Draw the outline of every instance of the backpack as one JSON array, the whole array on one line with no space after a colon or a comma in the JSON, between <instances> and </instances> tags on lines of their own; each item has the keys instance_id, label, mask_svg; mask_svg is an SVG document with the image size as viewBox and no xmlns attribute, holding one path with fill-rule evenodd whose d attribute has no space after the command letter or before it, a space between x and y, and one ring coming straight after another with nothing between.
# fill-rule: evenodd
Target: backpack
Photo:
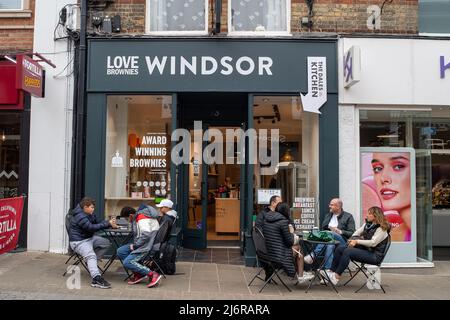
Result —
<instances>
[{"instance_id":1,"label":"backpack","mask_svg":"<svg viewBox=\"0 0 450 320\"><path fill-rule=\"evenodd\" d=\"M171 275L175 274L176 270L176 262L177 252L176 248L173 244L166 242L164 242L161 246L159 254L155 259L158 264L164 273L164 274Z\"/></svg>"}]
</instances>

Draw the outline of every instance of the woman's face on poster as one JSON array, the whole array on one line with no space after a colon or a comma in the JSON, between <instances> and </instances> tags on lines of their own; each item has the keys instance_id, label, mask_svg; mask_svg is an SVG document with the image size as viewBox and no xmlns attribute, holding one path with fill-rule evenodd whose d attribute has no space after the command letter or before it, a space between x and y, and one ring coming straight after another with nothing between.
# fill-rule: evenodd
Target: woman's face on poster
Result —
<instances>
[{"instance_id":1,"label":"woman's face on poster","mask_svg":"<svg viewBox=\"0 0 450 320\"><path fill-rule=\"evenodd\" d=\"M378 193L382 202L383 210L395 210L399 212L403 209L409 207L411 203L410 184L410 162L409 153L389 153L374 153L373 155L372 166L374 179L376 183Z\"/></svg>"}]
</instances>

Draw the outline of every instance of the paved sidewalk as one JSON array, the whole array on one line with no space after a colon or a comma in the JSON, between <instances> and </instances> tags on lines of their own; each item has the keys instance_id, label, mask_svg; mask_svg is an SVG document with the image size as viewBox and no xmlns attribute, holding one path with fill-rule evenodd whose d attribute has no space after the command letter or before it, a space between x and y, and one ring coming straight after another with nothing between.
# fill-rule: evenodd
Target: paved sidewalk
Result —
<instances>
[{"instance_id":1,"label":"paved sidewalk","mask_svg":"<svg viewBox=\"0 0 450 320\"><path fill-rule=\"evenodd\" d=\"M204 300L217 299L227 300L246 299L251 300L298 299L302 300L333 299L386 299L390 300L397 299L450 299L450 262L435 262L436 267L427 269L382 269L382 280L387 292L383 294L382 290L371 290L364 288L360 293L353 293L363 282L362 276L347 286L339 288L339 295L328 287L318 284L305 294L306 284L295 286L288 278L289 287L294 291L288 292L283 286L268 285L262 294L258 293L262 283L257 280L249 288L247 284L258 269L238 265L191 262L177 262L177 274L161 280L161 284L155 288L148 288L143 284L131 286L123 281L125 273L118 262L111 266L105 277L112 285L111 289L90 288L90 278L85 270L81 268L81 289L68 289L67 281L70 285L71 275L61 276L66 269L64 263L67 259L66 255L35 252L25 252L0 255L0 299L121 299L200 299Z\"/></svg>"}]
</instances>

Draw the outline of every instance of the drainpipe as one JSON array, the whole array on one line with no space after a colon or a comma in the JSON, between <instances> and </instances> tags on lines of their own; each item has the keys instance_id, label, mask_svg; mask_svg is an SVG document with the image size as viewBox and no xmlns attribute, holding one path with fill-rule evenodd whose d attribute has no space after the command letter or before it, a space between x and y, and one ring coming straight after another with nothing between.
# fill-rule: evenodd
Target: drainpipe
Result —
<instances>
[{"instance_id":1,"label":"drainpipe","mask_svg":"<svg viewBox=\"0 0 450 320\"><path fill-rule=\"evenodd\" d=\"M221 17L222 5L222 1L220 0L216 0L215 3L215 34L219 34L221 30Z\"/></svg>"},{"instance_id":2,"label":"drainpipe","mask_svg":"<svg viewBox=\"0 0 450 320\"><path fill-rule=\"evenodd\" d=\"M76 87L76 91L74 94L76 100L74 106L75 106L74 127L74 142L72 150L72 194L71 199L72 209L79 202L84 195L84 176L85 142L85 99L86 69L86 36L87 14L87 0L81 0L80 35L78 49L76 52L78 60L78 69Z\"/></svg>"}]
</instances>

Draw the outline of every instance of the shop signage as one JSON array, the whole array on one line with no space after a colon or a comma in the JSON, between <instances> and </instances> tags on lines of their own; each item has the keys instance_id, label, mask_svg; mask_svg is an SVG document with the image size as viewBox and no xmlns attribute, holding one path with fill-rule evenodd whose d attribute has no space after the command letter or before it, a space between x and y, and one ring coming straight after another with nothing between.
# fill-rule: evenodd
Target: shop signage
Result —
<instances>
[{"instance_id":1,"label":"shop signage","mask_svg":"<svg viewBox=\"0 0 450 320\"><path fill-rule=\"evenodd\" d=\"M327 102L327 72L326 57L307 57L308 75L308 93L305 95L301 94L303 109L305 111L316 113L322 113L318 110Z\"/></svg>"},{"instance_id":2,"label":"shop signage","mask_svg":"<svg viewBox=\"0 0 450 320\"><path fill-rule=\"evenodd\" d=\"M361 70L360 59L360 48L357 46L352 46L345 54L343 59L344 73L343 71L344 77L344 87L349 88L356 83L360 81L360 74Z\"/></svg>"},{"instance_id":3,"label":"shop signage","mask_svg":"<svg viewBox=\"0 0 450 320\"><path fill-rule=\"evenodd\" d=\"M313 197L296 197L293 204L292 215L294 222L295 228L301 230L311 230L316 227L316 199Z\"/></svg>"},{"instance_id":4,"label":"shop signage","mask_svg":"<svg viewBox=\"0 0 450 320\"><path fill-rule=\"evenodd\" d=\"M315 90L327 94L327 86L330 93L337 93L337 83L327 83L326 62L328 57L330 74L327 78L336 79L335 56L335 41L312 42L300 41L222 40L203 40L185 39L179 40L157 39L136 41L127 39L105 41L98 39L89 40L88 75L88 92L212 92L268 92L291 93L307 92L314 85L308 86L307 71L307 58L317 56L323 59L317 67L311 76L317 76L321 73L322 90ZM318 93L308 93L308 97ZM321 67L324 72L320 72Z\"/></svg>"},{"instance_id":5,"label":"shop signage","mask_svg":"<svg viewBox=\"0 0 450 320\"><path fill-rule=\"evenodd\" d=\"M16 58L17 63L16 70L16 89L20 89L25 91L36 97L44 97L44 85L43 68L37 62L33 60L29 57L25 55L18 55Z\"/></svg>"},{"instance_id":6,"label":"shop signage","mask_svg":"<svg viewBox=\"0 0 450 320\"><path fill-rule=\"evenodd\" d=\"M18 240L21 222L23 205L24 201L24 197L18 197L12 198L0 199L0 254L8 252L16 248Z\"/></svg>"},{"instance_id":7,"label":"shop signage","mask_svg":"<svg viewBox=\"0 0 450 320\"><path fill-rule=\"evenodd\" d=\"M443 79L445 78L445 71L448 69L450 69L450 62L446 64L445 63L445 58L444 56L440 56L440 78Z\"/></svg>"}]
</instances>

